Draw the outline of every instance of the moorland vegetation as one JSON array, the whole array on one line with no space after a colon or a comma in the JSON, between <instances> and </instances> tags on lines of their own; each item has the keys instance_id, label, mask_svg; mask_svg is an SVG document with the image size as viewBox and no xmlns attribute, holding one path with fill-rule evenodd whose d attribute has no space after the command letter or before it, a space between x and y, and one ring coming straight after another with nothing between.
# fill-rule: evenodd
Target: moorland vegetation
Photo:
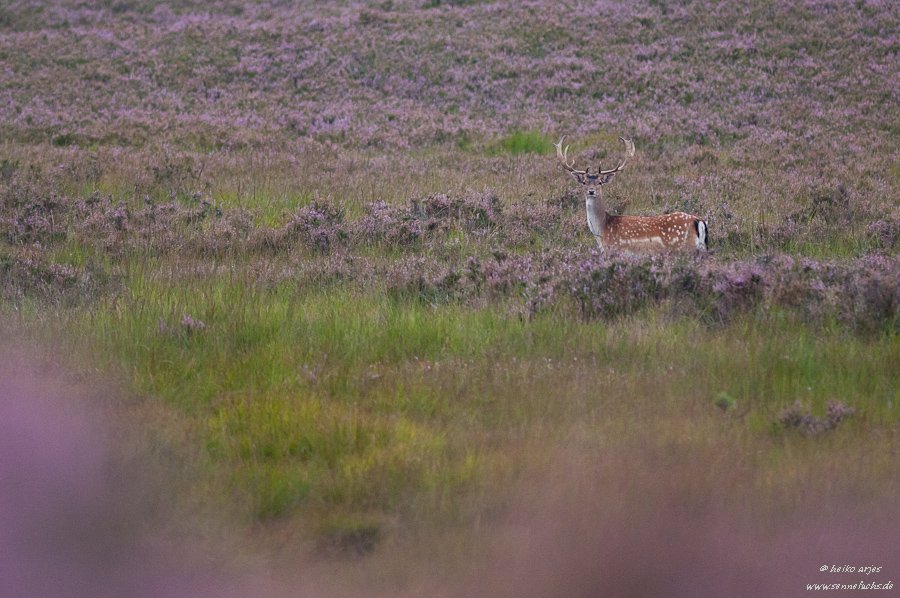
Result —
<instances>
[{"instance_id":1,"label":"moorland vegetation","mask_svg":"<svg viewBox=\"0 0 900 598\"><path fill-rule=\"evenodd\" d=\"M697 572L696 560L665 560L688 544L723 565L718 587L705 575L678 577L684 595L788 595L816 576L821 555L798 539L819 538L820 551L882 555L885 506L898 496L900 436L900 4L870 0L559 2L416 1L291 3L244 0L17 0L0 6L0 295L7 333L65 357L60 368L83 384L115 380L123 415L116 419L165 488L159 501L190 525L193 544L212 554L370 556L396 580L400 553L460 571L485 568L484 530L541 514L521 498L537 487L552 488L534 500L566 515L551 531L608 558L647 595L670 595L673 568ZM617 164L619 134L634 138L638 154L604 191L618 213L649 215L683 210L708 219L710 253L642 257L597 253L585 221L583 199L555 160L552 143L565 133L581 162ZM538 533L542 548L521 557L528 563L563 563L540 551L572 548ZM779 557L764 591L741 584ZM539 592L537 567L520 593ZM571 583L596 589L593 571ZM591 513L584 527L567 519L572 513ZM642 551L663 563L648 572Z\"/></svg>"}]
</instances>

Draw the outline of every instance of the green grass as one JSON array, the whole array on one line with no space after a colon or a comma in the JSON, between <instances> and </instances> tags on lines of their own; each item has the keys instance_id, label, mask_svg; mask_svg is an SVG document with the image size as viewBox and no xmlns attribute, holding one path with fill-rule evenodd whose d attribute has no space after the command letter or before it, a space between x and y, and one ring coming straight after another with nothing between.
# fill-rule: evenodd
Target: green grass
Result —
<instances>
[{"instance_id":1,"label":"green grass","mask_svg":"<svg viewBox=\"0 0 900 598\"><path fill-rule=\"evenodd\" d=\"M875 429L897 426L900 379L900 337L858 337L840 328L815 329L776 314L752 313L716 330L690 320L672 320L649 311L611 323L579 322L549 312L529 320L506 315L501 306L435 306L345 284L328 290L299 287L289 281L273 286L258 285L244 274L187 276L176 263L161 262L131 270L122 299L97 304L92 310L42 318L41 329L61 331L73 353L111 372L122 371L130 394L152 397L190 430L200 482L185 489L195 504L223 495L234 517L245 522L292 519L305 522L316 535L317 522L348 516L376 524L398 517L409 526L464 523L485 505L470 498L499 487L546 461L546 449L580 439L589 450L626 450L635 443L678 443L688 454L703 449L708 437L733 436L739 446L760 456L751 475L763 479L804 465L803 456L784 461L776 422L782 409L798 399L820 417L828 399L836 398L857 409L858 416L830 435L841 440L822 444L823 457L845 446L864 446ZM715 403L723 391L736 403L725 417ZM204 323L202 330L181 324L185 313Z\"/></svg>"},{"instance_id":2,"label":"green grass","mask_svg":"<svg viewBox=\"0 0 900 598\"><path fill-rule=\"evenodd\" d=\"M553 142L548 135L536 130L531 131L517 132L509 136L499 139L499 147L501 152L513 155L526 154L526 153L542 155L550 154L554 151Z\"/></svg>"}]
</instances>

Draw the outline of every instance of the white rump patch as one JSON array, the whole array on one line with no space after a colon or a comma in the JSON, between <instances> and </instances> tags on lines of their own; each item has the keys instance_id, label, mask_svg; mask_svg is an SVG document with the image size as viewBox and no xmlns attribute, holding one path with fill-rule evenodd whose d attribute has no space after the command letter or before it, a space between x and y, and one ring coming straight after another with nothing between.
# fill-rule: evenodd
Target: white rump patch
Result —
<instances>
[{"instance_id":1,"label":"white rump patch","mask_svg":"<svg viewBox=\"0 0 900 598\"><path fill-rule=\"evenodd\" d=\"M696 239L696 246L698 250L705 250L707 245L706 243L707 235L707 224L703 221L698 221L698 235Z\"/></svg>"}]
</instances>

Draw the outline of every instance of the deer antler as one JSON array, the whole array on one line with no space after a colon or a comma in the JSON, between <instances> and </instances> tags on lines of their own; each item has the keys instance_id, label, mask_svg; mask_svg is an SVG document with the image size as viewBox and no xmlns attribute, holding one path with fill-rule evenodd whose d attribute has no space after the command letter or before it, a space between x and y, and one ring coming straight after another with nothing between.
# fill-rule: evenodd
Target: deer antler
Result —
<instances>
[{"instance_id":1,"label":"deer antler","mask_svg":"<svg viewBox=\"0 0 900 598\"><path fill-rule=\"evenodd\" d=\"M553 144L557 151L557 157L566 170L575 174L586 174L586 171L582 170L576 170L574 167L574 158L570 164L567 160L567 152L569 145L566 146L565 150L562 149L561 145L566 136L564 135L559 142Z\"/></svg>"},{"instance_id":2,"label":"deer antler","mask_svg":"<svg viewBox=\"0 0 900 598\"><path fill-rule=\"evenodd\" d=\"M557 156L560 162L566 170L575 174L586 174L587 170L578 170L574 168L574 158L570 163L567 158L568 144L563 150L562 143L566 136L563 136L558 143L553 144L557 151ZM632 140L620 137L626 148L626 158L622 161L620 165L613 169L604 171L600 168L598 175L603 175L614 174L623 170L629 158L633 157L635 153L635 147Z\"/></svg>"},{"instance_id":3,"label":"deer antler","mask_svg":"<svg viewBox=\"0 0 900 598\"><path fill-rule=\"evenodd\" d=\"M624 137L620 137L626 147L626 157L619 166L613 169L605 171L600 170L599 175L613 174L623 170L629 158L633 157L635 153L635 147L632 140L626 139Z\"/></svg>"}]
</instances>

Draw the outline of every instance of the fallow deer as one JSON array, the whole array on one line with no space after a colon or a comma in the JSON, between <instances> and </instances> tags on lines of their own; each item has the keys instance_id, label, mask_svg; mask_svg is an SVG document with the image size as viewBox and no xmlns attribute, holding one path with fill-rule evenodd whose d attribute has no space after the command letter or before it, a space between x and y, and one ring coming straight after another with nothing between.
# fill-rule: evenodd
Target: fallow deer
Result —
<instances>
[{"instance_id":1,"label":"fallow deer","mask_svg":"<svg viewBox=\"0 0 900 598\"><path fill-rule=\"evenodd\" d=\"M650 217L626 216L609 214L600 187L610 182L616 174L624 169L628 159L635 155L635 147L631 140L620 137L626 148L626 158L615 168L605 171L599 166L596 174L591 174L586 170L575 170L574 159L570 163L567 158L568 147L562 148L563 137L555 146L560 163L581 184L585 186L587 219L590 230L602 250L617 249L635 253L653 253L683 250L707 250L708 230L706 221L696 216L680 212Z\"/></svg>"}]
</instances>

